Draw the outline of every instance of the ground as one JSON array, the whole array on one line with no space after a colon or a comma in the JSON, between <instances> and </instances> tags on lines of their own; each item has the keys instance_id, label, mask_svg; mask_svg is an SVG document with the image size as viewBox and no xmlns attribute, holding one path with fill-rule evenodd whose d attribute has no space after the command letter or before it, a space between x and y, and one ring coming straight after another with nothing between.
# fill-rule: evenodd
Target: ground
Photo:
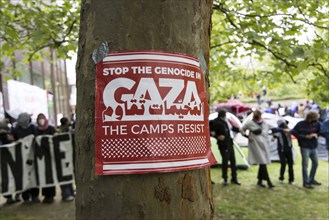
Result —
<instances>
[{"instance_id":1,"label":"ground","mask_svg":"<svg viewBox=\"0 0 329 220\"><path fill-rule=\"evenodd\" d=\"M75 220L75 202L73 201L69 202L65 202L61 201L60 190L61 189L57 189L57 195L53 204L45 204L41 203L37 204L24 204L21 202L10 205L5 204L6 199L3 197L1 197L0 202L2 206L0 210L0 219L3 220L62 220ZM18 218L12 218L14 213Z\"/></svg>"}]
</instances>

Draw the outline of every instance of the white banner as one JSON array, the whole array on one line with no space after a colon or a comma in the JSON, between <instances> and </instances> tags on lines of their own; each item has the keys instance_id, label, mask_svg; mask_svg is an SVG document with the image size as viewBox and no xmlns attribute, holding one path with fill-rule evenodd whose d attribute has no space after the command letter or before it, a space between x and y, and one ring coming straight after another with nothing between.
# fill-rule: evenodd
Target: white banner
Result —
<instances>
[{"instance_id":1,"label":"white banner","mask_svg":"<svg viewBox=\"0 0 329 220\"><path fill-rule=\"evenodd\" d=\"M7 84L8 88L9 111L19 110L21 112L26 112L34 116L31 117L36 118L39 113L43 113L48 119L48 110L47 91L35 86L13 80L8 80Z\"/></svg>"},{"instance_id":2,"label":"white banner","mask_svg":"<svg viewBox=\"0 0 329 220\"><path fill-rule=\"evenodd\" d=\"M63 184L72 183L74 179L74 170L72 137L71 133L65 133L52 136L49 135L39 136L35 138L31 135L11 144L0 146L0 194L7 195L22 192L33 187L47 187L54 186L58 184Z\"/></svg>"}]
</instances>

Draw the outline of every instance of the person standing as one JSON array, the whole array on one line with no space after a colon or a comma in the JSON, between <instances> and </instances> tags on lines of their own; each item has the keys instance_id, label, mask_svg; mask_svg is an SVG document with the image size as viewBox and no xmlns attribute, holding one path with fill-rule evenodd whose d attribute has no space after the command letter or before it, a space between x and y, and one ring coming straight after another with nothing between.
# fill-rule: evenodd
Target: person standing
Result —
<instances>
[{"instance_id":1,"label":"person standing","mask_svg":"<svg viewBox=\"0 0 329 220\"><path fill-rule=\"evenodd\" d=\"M3 145L9 144L13 142L14 142L14 138L10 131L10 129L6 120L7 119L4 119L0 121L0 148L2 144ZM12 204L21 200L17 200L13 198L13 195L7 195L3 197L7 198L6 199L6 204Z\"/></svg>"},{"instance_id":2,"label":"person standing","mask_svg":"<svg viewBox=\"0 0 329 220\"><path fill-rule=\"evenodd\" d=\"M301 153L302 159L302 169L303 183L303 187L310 189L314 187L311 185L321 185L321 183L315 180L315 176L318 165L318 158L316 149L318 144L318 136L320 132L320 122L318 121L319 117L318 113L313 111L309 111L306 116L305 120L298 122L292 130L291 133L297 138ZM308 176L308 164L310 158L312 162L310 173Z\"/></svg>"},{"instance_id":3,"label":"person standing","mask_svg":"<svg viewBox=\"0 0 329 220\"><path fill-rule=\"evenodd\" d=\"M289 183L289 184L293 184L294 180L294 176L293 163L294 165L293 156L293 148L290 131L288 127L287 122L281 119L277 121L278 127L279 128L275 128L271 129L273 133L273 137L277 139L277 148L280 160L280 174L279 179L281 183L283 182L286 165L288 165Z\"/></svg>"},{"instance_id":4,"label":"person standing","mask_svg":"<svg viewBox=\"0 0 329 220\"><path fill-rule=\"evenodd\" d=\"M50 125L49 124L48 120L44 114L40 113L37 117L37 136L42 135L52 135L56 133L56 131L54 127ZM52 187L43 187L42 190L42 194L44 197L43 203L52 203L54 202L54 198L56 194L56 190L55 186L50 186Z\"/></svg>"},{"instance_id":5,"label":"person standing","mask_svg":"<svg viewBox=\"0 0 329 220\"><path fill-rule=\"evenodd\" d=\"M13 136L16 141L27 136L32 135L36 136L36 127L32 124L31 123L31 116L27 113L20 113L18 117L16 125L12 131ZM38 203L40 202L39 195L39 187L35 187L27 190L22 193L22 197L24 201L24 203L29 203L30 201L34 203Z\"/></svg>"},{"instance_id":6,"label":"person standing","mask_svg":"<svg viewBox=\"0 0 329 220\"><path fill-rule=\"evenodd\" d=\"M261 104L261 96L258 92L256 95L258 105L260 106Z\"/></svg>"},{"instance_id":7,"label":"person standing","mask_svg":"<svg viewBox=\"0 0 329 220\"><path fill-rule=\"evenodd\" d=\"M226 117L226 109L220 108L218 111L218 117L214 121L211 126L211 130L213 133L213 135L217 140L218 147L222 158L222 176L224 185L228 184L227 177L228 163L230 160L231 174L232 178L231 179L231 183L241 185L237 178L237 173L236 162L233 143L233 137L234 139L233 131L239 132L239 128L233 127Z\"/></svg>"},{"instance_id":8,"label":"person standing","mask_svg":"<svg viewBox=\"0 0 329 220\"><path fill-rule=\"evenodd\" d=\"M304 118L304 112L305 108L303 103L300 103L298 109L297 113L294 115L299 118Z\"/></svg>"},{"instance_id":9,"label":"person standing","mask_svg":"<svg viewBox=\"0 0 329 220\"><path fill-rule=\"evenodd\" d=\"M264 97L264 101L266 104L268 100L267 99L267 89L265 85L262 87L263 99Z\"/></svg>"},{"instance_id":10,"label":"person standing","mask_svg":"<svg viewBox=\"0 0 329 220\"><path fill-rule=\"evenodd\" d=\"M74 200L74 191L73 184L71 183L67 183L69 184L60 185L62 193L62 201L68 202ZM60 119L60 121L61 125L58 128L58 132L61 133L67 132L71 132L70 123L69 119L66 117L64 117Z\"/></svg>"},{"instance_id":11,"label":"person standing","mask_svg":"<svg viewBox=\"0 0 329 220\"><path fill-rule=\"evenodd\" d=\"M272 183L269 176L267 169L267 164L271 163L270 157L270 153L268 140L268 136L269 126L262 118L262 113L258 110L253 111L253 118L242 126L242 132L246 132L248 129L249 133L248 140L249 140L248 147L248 162L251 164L259 164L258 177L257 175L258 180L257 185L261 187L265 187L262 181L266 180L269 188L273 188L275 187Z\"/></svg>"}]
</instances>

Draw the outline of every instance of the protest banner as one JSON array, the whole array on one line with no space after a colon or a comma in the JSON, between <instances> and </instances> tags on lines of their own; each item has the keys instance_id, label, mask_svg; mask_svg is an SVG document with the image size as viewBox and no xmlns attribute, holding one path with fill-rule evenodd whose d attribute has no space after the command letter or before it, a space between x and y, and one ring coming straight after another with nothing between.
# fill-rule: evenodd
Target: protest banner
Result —
<instances>
[{"instance_id":1,"label":"protest banner","mask_svg":"<svg viewBox=\"0 0 329 220\"><path fill-rule=\"evenodd\" d=\"M169 172L196 169L213 164L215 160L211 152L208 122L208 116L207 97L203 73L201 72L199 62L196 58L183 54L153 51L129 51L125 52L115 52L111 53L96 65L95 139L96 175L123 174L138 174L154 172Z\"/></svg>"},{"instance_id":2,"label":"protest banner","mask_svg":"<svg viewBox=\"0 0 329 220\"><path fill-rule=\"evenodd\" d=\"M63 133L54 136L48 135L43 135L35 137L31 135L10 144L0 146L0 180L1 186L0 193L4 195L9 195L15 193L19 193L33 187L47 187L54 186L58 184L63 184L72 183L74 180L74 165L73 156L74 154L71 133Z\"/></svg>"}]
</instances>

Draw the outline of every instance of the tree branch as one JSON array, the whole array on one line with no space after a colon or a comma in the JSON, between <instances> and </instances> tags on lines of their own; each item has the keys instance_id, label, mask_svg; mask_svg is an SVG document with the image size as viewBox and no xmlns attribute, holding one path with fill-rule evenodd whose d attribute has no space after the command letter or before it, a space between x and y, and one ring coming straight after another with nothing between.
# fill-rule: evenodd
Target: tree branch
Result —
<instances>
[{"instance_id":1,"label":"tree branch","mask_svg":"<svg viewBox=\"0 0 329 220\"><path fill-rule=\"evenodd\" d=\"M213 45L209 48L212 49L213 49L217 47L220 47L227 44L235 43L236 42L228 41L226 42L221 43L219 44Z\"/></svg>"},{"instance_id":2,"label":"tree branch","mask_svg":"<svg viewBox=\"0 0 329 220\"><path fill-rule=\"evenodd\" d=\"M217 9L224 13L226 16L230 24L237 29L239 29L238 27L233 21L230 16L228 12L230 12L230 11L226 9L222 3L217 3L219 4L214 7L213 5L213 9Z\"/></svg>"},{"instance_id":3,"label":"tree branch","mask_svg":"<svg viewBox=\"0 0 329 220\"><path fill-rule=\"evenodd\" d=\"M73 29L74 25L76 22L76 20L74 20L68 28L68 30L64 37L62 41L57 40L51 36L50 37L50 38L53 43L49 43L42 45L38 47L29 55L28 60L29 61L31 61L34 55L39 51L45 48L50 47L52 46L56 48L60 47L63 43L67 42L66 37L70 35Z\"/></svg>"},{"instance_id":4,"label":"tree branch","mask_svg":"<svg viewBox=\"0 0 329 220\"><path fill-rule=\"evenodd\" d=\"M297 4L297 8L300 13L301 13L305 20L296 18L296 20L298 20L310 25L321 29L329 30L329 27L325 27L318 25L315 24L309 21L307 17L305 15L301 8L300 9L299 4Z\"/></svg>"},{"instance_id":5,"label":"tree branch","mask_svg":"<svg viewBox=\"0 0 329 220\"><path fill-rule=\"evenodd\" d=\"M297 83L294 78L289 71L284 72L287 74L288 74L288 75L293 83L296 84L297 84Z\"/></svg>"},{"instance_id":6,"label":"tree branch","mask_svg":"<svg viewBox=\"0 0 329 220\"><path fill-rule=\"evenodd\" d=\"M218 5L215 5L215 2L213 5L213 9L218 10L219 10L224 13L228 16L228 14L229 13L231 13L245 17L254 18L258 17L259 18L267 18L279 16L285 17L283 16L290 17L295 20L297 20L312 26L316 27L320 29L329 30L329 27L323 26L318 25L311 22L309 20L302 11L298 5L297 8L300 12L303 15L304 19L295 18L293 14L280 13L270 14L266 14L262 15L258 14L245 14L240 12L234 11L229 11L228 9L224 8L222 3L218 3ZM230 22L230 18L228 17L228 18ZM234 26L231 22L230 23ZM237 28L236 24L235 27Z\"/></svg>"},{"instance_id":7,"label":"tree branch","mask_svg":"<svg viewBox=\"0 0 329 220\"><path fill-rule=\"evenodd\" d=\"M78 20L73 20L73 21L69 27L68 30L67 34L64 36L66 37L70 35L73 30L74 26L77 21Z\"/></svg>"},{"instance_id":8,"label":"tree branch","mask_svg":"<svg viewBox=\"0 0 329 220\"><path fill-rule=\"evenodd\" d=\"M281 61L287 65L285 66L292 67L296 67L294 68L298 67L296 65L289 62L285 59L281 57L275 52L271 49L267 47L263 44L260 43L253 39L251 43L252 45L259 46L270 52L275 58Z\"/></svg>"},{"instance_id":9,"label":"tree branch","mask_svg":"<svg viewBox=\"0 0 329 220\"><path fill-rule=\"evenodd\" d=\"M43 49L51 46L51 44L49 43L38 47L33 51L32 52L29 56L28 59L29 63L30 62L35 54L39 51Z\"/></svg>"},{"instance_id":10,"label":"tree branch","mask_svg":"<svg viewBox=\"0 0 329 220\"><path fill-rule=\"evenodd\" d=\"M311 66L319 70L329 79L329 74L328 72L321 63L311 63L307 66Z\"/></svg>"}]
</instances>

